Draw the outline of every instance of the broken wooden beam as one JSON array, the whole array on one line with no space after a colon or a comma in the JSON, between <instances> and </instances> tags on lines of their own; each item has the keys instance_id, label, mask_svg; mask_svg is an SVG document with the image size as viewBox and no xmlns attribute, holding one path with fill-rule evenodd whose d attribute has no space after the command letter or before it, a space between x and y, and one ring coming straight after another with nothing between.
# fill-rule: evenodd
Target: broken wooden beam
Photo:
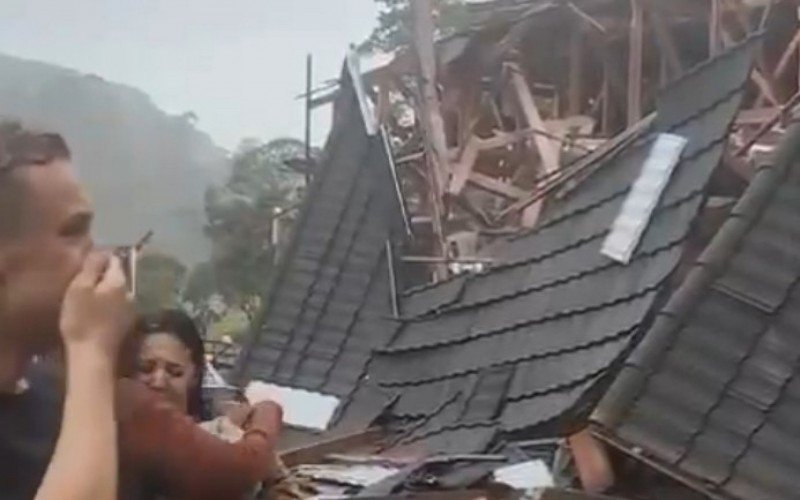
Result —
<instances>
[{"instance_id":1,"label":"broken wooden beam","mask_svg":"<svg viewBox=\"0 0 800 500\"><path fill-rule=\"evenodd\" d=\"M484 190L511 200L518 200L525 197L530 193L522 189L511 184L478 172L472 172L468 178L468 182Z\"/></svg>"},{"instance_id":2,"label":"broken wooden beam","mask_svg":"<svg viewBox=\"0 0 800 500\"><path fill-rule=\"evenodd\" d=\"M519 103L528 125L531 129L547 132L547 128L540 114L529 86L522 73L521 69L515 64L509 64L511 76L511 83L516 93ZM560 148L560 144L555 140L542 134L535 134L534 139L542 162L544 174L549 174L558 170L559 166Z\"/></svg>"},{"instance_id":3,"label":"broken wooden beam","mask_svg":"<svg viewBox=\"0 0 800 500\"><path fill-rule=\"evenodd\" d=\"M615 478L610 459L603 443L596 439L588 428L571 435L567 439L583 490L592 494L602 493L610 489L614 484Z\"/></svg>"},{"instance_id":4,"label":"broken wooden beam","mask_svg":"<svg viewBox=\"0 0 800 500\"><path fill-rule=\"evenodd\" d=\"M777 110L773 116L762 124L752 137L741 146L733 156L743 156L759 141L761 137L774 127L785 115L787 113L800 103L800 92L798 92L793 96L783 105Z\"/></svg>"},{"instance_id":5,"label":"broken wooden beam","mask_svg":"<svg viewBox=\"0 0 800 500\"><path fill-rule=\"evenodd\" d=\"M481 149L481 140L473 134L467 141L459 159L455 162L447 191L451 194L456 195L462 191L467 181L470 176Z\"/></svg>"},{"instance_id":6,"label":"broken wooden beam","mask_svg":"<svg viewBox=\"0 0 800 500\"><path fill-rule=\"evenodd\" d=\"M511 82L516 92L521 108L530 128L547 131L547 127L538 110L532 93L519 67L511 64ZM555 174L559 171L561 145L559 141L537 133L534 137L541 161L542 173L547 177ZM524 227L534 227L537 222L543 206L543 200L524 208L521 221Z\"/></svg>"},{"instance_id":7,"label":"broken wooden beam","mask_svg":"<svg viewBox=\"0 0 800 500\"><path fill-rule=\"evenodd\" d=\"M382 430L376 428L372 428L356 433L332 438L328 440L297 448L290 449L280 453L281 460L289 467L299 464L319 463L327 454L345 452L379 443L383 436Z\"/></svg>"}]
</instances>

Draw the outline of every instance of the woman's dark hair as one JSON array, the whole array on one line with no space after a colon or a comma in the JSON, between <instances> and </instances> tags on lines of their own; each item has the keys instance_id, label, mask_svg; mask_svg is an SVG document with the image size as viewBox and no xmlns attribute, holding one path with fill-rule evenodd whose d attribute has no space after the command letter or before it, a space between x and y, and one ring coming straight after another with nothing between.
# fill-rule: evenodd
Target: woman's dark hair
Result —
<instances>
[{"instance_id":1,"label":"woman's dark hair","mask_svg":"<svg viewBox=\"0 0 800 500\"><path fill-rule=\"evenodd\" d=\"M159 333L167 333L172 335L176 338L189 350L192 362L195 368L196 379L194 385L190 387L187 399L187 413L196 420L204 420L208 413L203 400L202 388L205 372L205 352L203 338L195 323L185 312L175 309L167 309L154 314L142 315L138 318L135 330L137 338L141 341L149 335Z\"/></svg>"}]
</instances>

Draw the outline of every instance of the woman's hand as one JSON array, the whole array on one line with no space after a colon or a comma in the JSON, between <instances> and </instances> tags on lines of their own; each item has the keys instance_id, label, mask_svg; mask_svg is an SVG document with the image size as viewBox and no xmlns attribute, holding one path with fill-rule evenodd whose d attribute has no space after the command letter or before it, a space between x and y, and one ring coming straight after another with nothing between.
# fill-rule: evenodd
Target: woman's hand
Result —
<instances>
[{"instance_id":1,"label":"woman's hand","mask_svg":"<svg viewBox=\"0 0 800 500\"><path fill-rule=\"evenodd\" d=\"M62 307L60 322L61 335L68 352L77 349L82 351L86 349L107 359L114 360L124 337L132 324L134 316L132 300L127 291L125 276L119 259L108 254L94 252L86 259L82 269L69 286Z\"/></svg>"},{"instance_id":2,"label":"woman's hand","mask_svg":"<svg viewBox=\"0 0 800 500\"><path fill-rule=\"evenodd\" d=\"M254 429L258 429L269 434L273 439L277 440L281 430L283 421L283 411L281 406L277 403L273 401L264 401L253 405L251 414L245 430Z\"/></svg>"},{"instance_id":3,"label":"woman's hand","mask_svg":"<svg viewBox=\"0 0 800 500\"><path fill-rule=\"evenodd\" d=\"M232 402L225 412L225 416L235 425L240 428L244 429L249 422L253 412L253 407L248 403L244 402L240 403L236 402Z\"/></svg>"}]
</instances>

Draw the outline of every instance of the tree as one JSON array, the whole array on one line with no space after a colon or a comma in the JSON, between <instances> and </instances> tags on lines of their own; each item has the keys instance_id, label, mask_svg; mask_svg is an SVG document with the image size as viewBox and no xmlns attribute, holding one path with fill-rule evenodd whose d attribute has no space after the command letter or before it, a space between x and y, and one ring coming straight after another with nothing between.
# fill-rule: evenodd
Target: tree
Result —
<instances>
[{"instance_id":1,"label":"tree","mask_svg":"<svg viewBox=\"0 0 800 500\"><path fill-rule=\"evenodd\" d=\"M161 309L175 307L179 305L180 292L187 269L176 257L163 253L147 253L140 258L137 265L137 306L144 313L156 312Z\"/></svg>"},{"instance_id":2,"label":"tree","mask_svg":"<svg viewBox=\"0 0 800 500\"><path fill-rule=\"evenodd\" d=\"M409 0L375 0L381 5L378 17L378 25L359 49L365 52L389 52L402 48L410 46L413 39L413 23L409 4ZM463 29L467 26L467 16L463 0L433 0L434 16L439 36L445 36Z\"/></svg>"},{"instance_id":3,"label":"tree","mask_svg":"<svg viewBox=\"0 0 800 500\"><path fill-rule=\"evenodd\" d=\"M273 227L276 214L286 208L297 203L302 196L304 185L304 177L286 167L285 161L304 155L304 143L290 138L281 138L265 143L254 140L243 141L233 157L231 173L225 185L210 188L206 193L205 204L207 222L206 231L212 242L212 253L211 266L215 288L228 305L236 307L251 315L258 307L259 299L273 267L276 248Z\"/></svg>"}]
</instances>

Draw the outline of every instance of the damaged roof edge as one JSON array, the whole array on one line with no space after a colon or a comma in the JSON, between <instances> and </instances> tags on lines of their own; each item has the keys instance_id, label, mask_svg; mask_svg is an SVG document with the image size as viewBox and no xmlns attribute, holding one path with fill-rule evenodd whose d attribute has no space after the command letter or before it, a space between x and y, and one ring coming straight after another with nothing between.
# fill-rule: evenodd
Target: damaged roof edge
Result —
<instances>
[{"instance_id":1,"label":"damaged roof edge","mask_svg":"<svg viewBox=\"0 0 800 500\"><path fill-rule=\"evenodd\" d=\"M323 177L330 174L327 169L318 172L313 176L311 184L305 199L299 211L298 218L292 230L286 249L281 254L275 267L276 271L269 278L262 297L261 307L255 315L248 329L245 341L239 357L232 372L231 381L234 385L241 386L248 382L245 378L246 367L248 359L257 343L260 336L260 330L270 312L272 299L284 279L288 269L287 263L295 253L299 241L300 229L307 222L311 208L310 200L315 199L317 193L323 188ZM331 131L327 138L323 152L323 157L328 156L332 147L336 144L338 138L347 124L339 120L334 119ZM340 83L350 82L349 89L354 95L355 92L345 64L343 64L342 75ZM337 92L336 100L343 99L341 92ZM320 165L325 164L324 160Z\"/></svg>"}]
</instances>

